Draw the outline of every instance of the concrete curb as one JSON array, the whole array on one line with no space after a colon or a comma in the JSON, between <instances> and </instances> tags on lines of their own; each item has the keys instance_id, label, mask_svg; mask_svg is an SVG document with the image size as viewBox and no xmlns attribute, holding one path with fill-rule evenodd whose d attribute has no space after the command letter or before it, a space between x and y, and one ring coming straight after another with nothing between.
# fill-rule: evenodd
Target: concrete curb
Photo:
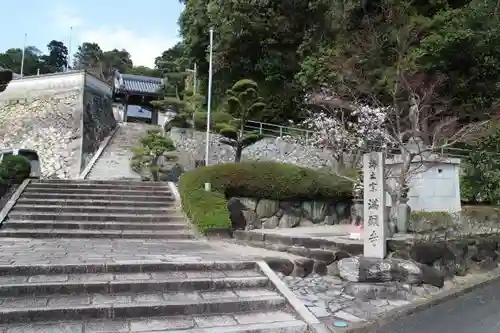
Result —
<instances>
[{"instance_id":1,"label":"concrete curb","mask_svg":"<svg viewBox=\"0 0 500 333\"><path fill-rule=\"evenodd\" d=\"M425 299L394 310L386 315L376 319L361 326L345 329L337 329L339 333L371 333L380 328L405 316L411 315L431 308L442 303L455 299L475 290L492 284L500 280L500 270L494 270L478 281L467 283L459 287L454 288L431 295L432 299Z\"/></svg>"},{"instance_id":2,"label":"concrete curb","mask_svg":"<svg viewBox=\"0 0 500 333\"><path fill-rule=\"evenodd\" d=\"M168 186L170 189L175 199L179 204L179 207L181 207L181 197L176 185L172 182L167 182Z\"/></svg>"},{"instance_id":3,"label":"concrete curb","mask_svg":"<svg viewBox=\"0 0 500 333\"><path fill-rule=\"evenodd\" d=\"M77 179L82 180L86 178L103 152L121 125L117 125L113 130L110 135L105 138L100 146L92 158L89 163L85 168L80 174Z\"/></svg>"},{"instance_id":4,"label":"concrete curb","mask_svg":"<svg viewBox=\"0 0 500 333\"><path fill-rule=\"evenodd\" d=\"M257 261L257 264L263 274L265 274L276 288L281 295L286 298L287 301L293 308L299 316L308 326L312 333L326 333L330 332L326 326L317 319L295 295L281 280L274 271L270 268L266 262L262 261Z\"/></svg>"},{"instance_id":5,"label":"concrete curb","mask_svg":"<svg viewBox=\"0 0 500 333\"><path fill-rule=\"evenodd\" d=\"M1 225L7 216L10 211L14 206L21 195L29 183L30 183L31 179L25 179L12 195L11 197L3 208L0 212L0 225Z\"/></svg>"}]
</instances>

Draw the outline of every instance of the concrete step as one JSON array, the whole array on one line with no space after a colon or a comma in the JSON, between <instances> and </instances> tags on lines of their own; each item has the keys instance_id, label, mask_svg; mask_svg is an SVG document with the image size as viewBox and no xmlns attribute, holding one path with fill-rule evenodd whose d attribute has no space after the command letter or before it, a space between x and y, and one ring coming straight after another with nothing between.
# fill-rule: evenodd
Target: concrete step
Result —
<instances>
[{"instance_id":1,"label":"concrete step","mask_svg":"<svg viewBox=\"0 0 500 333\"><path fill-rule=\"evenodd\" d=\"M0 265L0 276L15 275L35 275L58 274L74 274L97 273L133 273L156 272L171 272L169 271L181 272L192 277L198 274L204 274L198 272L254 270L258 270L255 262L251 261L221 261L183 262L155 262L139 260L135 261L128 260L126 264L115 263L97 264L42 264L20 265L18 264ZM220 276L222 274L216 273Z\"/></svg>"},{"instance_id":2,"label":"concrete step","mask_svg":"<svg viewBox=\"0 0 500 333\"><path fill-rule=\"evenodd\" d=\"M165 188L145 189L134 189L98 188L94 188L90 187L86 188L64 188L50 187L42 188L29 186L25 189L24 193L28 193L49 194L53 193L68 194L78 194L82 195L89 194L99 194L104 195L108 194L113 195L128 195L151 196L172 196L171 191Z\"/></svg>"},{"instance_id":3,"label":"concrete step","mask_svg":"<svg viewBox=\"0 0 500 333\"><path fill-rule=\"evenodd\" d=\"M66 221L102 221L109 222L107 221L126 222L180 222L185 220L185 218L179 214L173 215L175 214L132 214L134 213L126 214L122 214L114 213L112 214L104 212L100 213L93 213L49 212L32 212L28 210L24 211L15 209L8 214L9 219L18 220L43 220Z\"/></svg>"},{"instance_id":4,"label":"concrete step","mask_svg":"<svg viewBox=\"0 0 500 333\"><path fill-rule=\"evenodd\" d=\"M169 186L164 182L145 181L129 180L81 180L59 179L39 179L35 180L31 180L30 184L96 184L125 185L132 184L130 185L153 186L161 186L159 187Z\"/></svg>"},{"instance_id":5,"label":"concrete step","mask_svg":"<svg viewBox=\"0 0 500 333\"><path fill-rule=\"evenodd\" d=\"M4 297L0 306L0 323L5 323L54 320L81 320L99 318L125 318L158 316L198 315L229 313L236 313L248 311L268 311L285 308L287 300L276 292L264 288L252 290L252 294L237 290L192 292L122 293L105 294L95 293L72 295L68 295L13 297Z\"/></svg>"},{"instance_id":6,"label":"concrete step","mask_svg":"<svg viewBox=\"0 0 500 333\"><path fill-rule=\"evenodd\" d=\"M111 199L113 200L97 199L98 200L89 199L77 199L53 198L49 199L45 198L31 198L22 196L17 200L17 205L52 205L79 206L83 207L92 206L123 206L132 208L133 207L171 207L175 205L174 200L153 201L151 200L139 201L129 200L131 201Z\"/></svg>"},{"instance_id":7,"label":"concrete step","mask_svg":"<svg viewBox=\"0 0 500 333\"><path fill-rule=\"evenodd\" d=\"M73 182L69 183L30 183L27 188L36 189L100 189L107 190L105 189L127 190L158 191L170 191L170 189L164 182L163 186L155 185L149 185L146 183L137 182L133 183L91 183L80 183Z\"/></svg>"},{"instance_id":8,"label":"concrete step","mask_svg":"<svg viewBox=\"0 0 500 333\"><path fill-rule=\"evenodd\" d=\"M39 199L56 200L92 200L122 202L128 202L133 201L137 203L152 202L159 202L164 201L165 203L176 201L172 194L156 195L138 195L133 193L124 195L123 194L97 193L74 193L70 192L66 193L49 193L45 191L43 193L31 192L23 192L23 193L20 199L26 199L35 200Z\"/></svg>"},{"instance_id":9,"label":"concrete step","mask_svg":"<svg viewBox=\"0 0 500 333\"><path fill-rule=\"evenodd\" d=\"M174 240L185 239L194 239L195 237L191 232L180 230L124 230L82 230L60 229L20 229L2 228L0 231L0 237L33 238L99 238L122 239L170 239Z\"/></svg>"},{"instance_id":10,"label":"concrete step","mask_svg":"<svg viewBox=\"0 0 500 333\"><path fill-rule=\"evenodd\" d=\"M138 332L159 333L304 333L308 332L307 325L286 311L273 310L264 312L243 312L235 314L217 314L197 316L170 316L146 317L126 319L97 319L83 320L12 324L0 324L0 331L10 333L24 333L33 332L40 333L73 332L77 333L86 332L96 333L101 332L117 332L134 333Z\"/></svg>"},{"instance_id":11,"label":"concrete step","mask_svg":"<svg viewBox=\"0 0 500 333\"><path fill-rule=\"evenodd\" d=\"M158 272L124 273L90 273L66 274L18 275L0 276L0 297L18 297L52 295L50 294L69 295L97 293L103 294L110 293L148 293L210 291L230 289L246 290L247 294L251 291L270 287L270 283L267 277L254 270L228 271L205 272L201 271L185 272L170 271Z\"/></svg>"},{"instance_id":12,"label":"concrete step","mask_svg":"<svg viewBox=\"0 0 500 333\"><path fill-rule=\"evenodd\" d=\"M99 222L77 221L53 221L49 220L45 221L41 220L37 221L8 220L3 224L4 228L17 229L43 229L92 230L166 230L189 231L189 225L185 222L175 222L163 223L155 222L151 223L123 222Z\"/></svg>"},{"instance_id":13,"label":"concrete step","mask_svg":"<svg viewBox=\"0 0 500 333\"><path fill-rule=\"evenodd\" d=\"M34 205L19 203L18 202L10 212L22 212L24 211L32 213L86 213L109 214L133 214L138 215L147 214L170 215L179 213L178 209L174 207L164 207L160 206L154 207L131 207L121 204L114 206L68 206L64 203L47 205L47 204Z\"/></svg>"}]
</instances>

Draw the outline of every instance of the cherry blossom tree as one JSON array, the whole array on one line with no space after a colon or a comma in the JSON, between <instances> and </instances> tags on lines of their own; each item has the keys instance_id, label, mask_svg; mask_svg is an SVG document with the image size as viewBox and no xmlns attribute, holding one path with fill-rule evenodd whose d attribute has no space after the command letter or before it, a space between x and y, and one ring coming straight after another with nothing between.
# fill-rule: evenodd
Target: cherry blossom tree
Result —
<instances>
[{"instance_id":1,"label":"cherry blossom tree","mask_svg":"<svg viewBox=\"0 0 500 333\"><path fill-rule=\"evenodd\" d=\"M311 108L309 113L310 117L300 125L309 130L307 137L283 137L288 141L323 149L328 149L335 163L331 166L338 172L359 166L363 153L375 146L385 150L390 139L385 127L388 113L386 108L375 108L364 105L348 105L333 97L325 88L321 92L307 95L306 100Z\"/></svg>"}]
</instances>

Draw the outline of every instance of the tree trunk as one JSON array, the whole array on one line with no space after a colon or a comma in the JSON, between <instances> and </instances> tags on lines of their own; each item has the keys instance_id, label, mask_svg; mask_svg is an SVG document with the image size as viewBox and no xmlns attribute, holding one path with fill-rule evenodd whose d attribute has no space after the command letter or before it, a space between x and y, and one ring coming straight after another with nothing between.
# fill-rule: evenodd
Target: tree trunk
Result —
<instances>
[{"instance_id":1,"label":"tree trunk","mask_svg":"<svg viewBox=\"0 0 500 333\"><path fill-rule=\"evenodd\" d=\"M154 158L153 159L151 165L151 169L152 177L154 181L159 181L159 168L158 164L159 158L158 156Z\"/></svg>"},{"instance_id":2,"label":"tree trunk","mask_svg":"<svg viewBox=\"0 0 500 333\"><path fill-rule=\"evenodd\" d=\"M241 160L243 147L239 144L236 146L235 153L235 163L239 163Z\"/></svg>"}]
</instances>

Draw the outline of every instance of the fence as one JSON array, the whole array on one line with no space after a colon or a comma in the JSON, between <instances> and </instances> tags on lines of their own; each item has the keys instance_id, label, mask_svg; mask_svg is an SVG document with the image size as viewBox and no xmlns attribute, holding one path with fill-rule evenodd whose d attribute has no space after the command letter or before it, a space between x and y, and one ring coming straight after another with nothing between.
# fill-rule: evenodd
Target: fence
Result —
<instances>
[{"instance_id":1,"label":"fence","mask_svg":"<svg viewBox=\"0 0 500 333\"><path fill-rule=\"evenodd\" d=\"M290 127L273 124L260 122L257 121L247 120L243 129L248 132L256 132L264 136L271 137L294 136L300 136L307 140L312 136L313 131L298 128L294 127Z\"/></svg>"}]
</instances>

